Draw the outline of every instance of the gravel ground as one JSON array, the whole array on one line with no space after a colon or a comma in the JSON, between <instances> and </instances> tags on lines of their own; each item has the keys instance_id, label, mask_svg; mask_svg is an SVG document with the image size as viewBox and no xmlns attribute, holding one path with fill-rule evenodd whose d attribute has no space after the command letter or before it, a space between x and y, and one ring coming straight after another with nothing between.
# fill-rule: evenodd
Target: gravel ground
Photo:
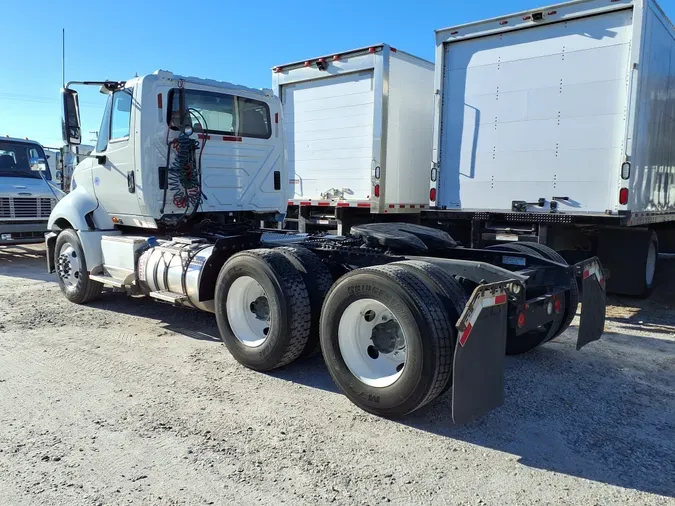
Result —
<instances>
[{"instance_id":1,"label":"gravel ground","mask_svg":"<svg viewBox=\"0 0 675 506\"><path fill-rule=\"evenodd\" d=\"M46 274L42 247L0 248L0 505L215 504L359 504L542 505L675 504L675 289L675 259L665 259L660 266L661 290L649 302L612 298L605 337L578 353L574 349L576 328L531 354L506 359L506 405L467 427L453 426L446 397L400 422L388 421L361 412L336 390L320 358L267 375L246 370L233 360L218 339L214 317L110 292L102 300L85 307L69 304L60 294L53 277Z\"/></svg>"}]
</instances>

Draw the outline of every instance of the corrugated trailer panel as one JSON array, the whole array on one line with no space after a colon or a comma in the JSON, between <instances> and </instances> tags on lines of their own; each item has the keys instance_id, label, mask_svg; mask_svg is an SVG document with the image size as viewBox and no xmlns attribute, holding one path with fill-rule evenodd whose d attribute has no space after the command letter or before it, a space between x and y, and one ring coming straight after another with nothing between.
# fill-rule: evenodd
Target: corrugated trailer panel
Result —
<instances>
[{"instance_id":1,"label":"corrugated trailer panel","mask_svg":"<svg viewBox=\"0 0 675 506\"><path fill-rule=\"evenodd\" d=\"M673 26L655 2L649 0L643 13L644 21L642 36L642 51L639 65L636 70L639 84L637 89L636 118L634 131L632 168L630 180L629 209L633 211L675 212L675 39Z\"/></svg>"},{"instance_id":2,"label":"corrugated trailer panel","mask_svg":"<svg viewBox=\"0 0 675 506\"><path fill-rule=\"evenodd\" d=\"M389 88L387 110L385 194L388 205L409 204L418 206L427 204L429 187L428 176L431 166L431 143L433 127L433 106L434 102L433 85L434 64L398 51L391 53L389 65Z\"/></svg>"}]
</instances>

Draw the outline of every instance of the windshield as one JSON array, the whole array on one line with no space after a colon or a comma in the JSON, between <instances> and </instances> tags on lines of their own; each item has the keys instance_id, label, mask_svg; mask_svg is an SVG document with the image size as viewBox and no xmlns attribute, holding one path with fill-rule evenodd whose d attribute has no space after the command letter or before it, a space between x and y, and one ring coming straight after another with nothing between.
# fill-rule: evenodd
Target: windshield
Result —
<instances>
[{"instance_id":1,"label":"windshield","mask_svg":"<svg viewBox=\"0 0 675 506\"><path fill-rule=\"evenodd\" d=\"M12 141L4 141L0 140L0 177L27 177L40 179L42 175L37 171L31 170L30 163L30 158L41 158L46 160L45 154L41 147L35 144ZM50 171L46 170L41 173L45 179L51 179Z\"/></svg>"}]
</instances>

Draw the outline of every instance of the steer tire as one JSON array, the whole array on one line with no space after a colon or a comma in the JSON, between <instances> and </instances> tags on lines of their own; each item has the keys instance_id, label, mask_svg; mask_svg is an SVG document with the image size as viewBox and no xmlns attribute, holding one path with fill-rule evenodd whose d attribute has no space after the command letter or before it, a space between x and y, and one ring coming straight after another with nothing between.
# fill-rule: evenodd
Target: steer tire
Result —
<instances>
[{"instance_id":1,"label":"steer tire","mask_svg":"<svg viewBox=\"0 0 675 506\"><path fill-rule=\"evenodd\" d=\"M329 269L316 254L306 248L298 246L276 248L273 250L283 254L295 267L302 277L308 292L311 315L310 334L307 342L299 358L304 358L316 355L320 351L319 338L319 331L320 315L323 302L333 283L333 279Z\"/></svg>"},{"instance_id":2,"label":"steer tire","mask_svg":"<svg viewBox=\"0 0 675 506\"><path fill-rule=\"evenodd\" d=\"M553 339L561 334L568 329L577 312L578 306L580 299L579 289L575 278L572 278L571 283L570 290L565 292L565 309L563 315L563 322L559 329L549 340ZM557 252L548 246L537 243L525 242L521 245L536 251L545 258L564 265L568 265L567 261Z\"/></svg>"},{"instance_id":3,"label":"steer tire","mask_svg":"<svg viewBox=\"0 0 675 506\"><path fill-rule=\"evenodd\" d=\"M414 411L437 397L449 381L452 372L453 348L453 330L449 315L441 300L437 289L426 285L426 277L396 264L358 269L344 276L334 285L326 298L321 315L320 334L321 348L328 370L334 381L350 400L359 407L378 416L399 417ZM355 303L363 303L366 299L384 305L396 319L405 337L405 362L398 378L390 384L374 387L367 379L352 372L345 362L345 354L354 353L355 349L341 350L340 336L351 335L347 330L351 322L342 315ZM366 348L355 351L367 363ZM343 320L343 333L339 331Z\"/></svg>"},{"instance_id":4,"label":"steer tire","mask_svg":"<svg viewBox=\"0 0 675 506\"><path fill-rule=\"evenodd\" d=\"M557 333L563 322L564 310L551 322L539 329L529 331L520 335L516 335L516 329L509 327L507 332L506 355L517 355L526 353L551 340ZM540 252L528 247L524 244L516 243L494 245L487 248L487 249L529 254L542 258L546 258Z\"/></svg>"},{"instance_id":5,"label":"steer tire","mask_svg":"<svg viewBox=\"0 0 675 506\"><path fill-rule=\"evenodd\" d=\"M299 357L306 345L310 335L311 315L309 294L302 277L294 265L283 253L270 249L257 249L240 252L234 255L223 265L216 282L215 295L215 314L222 340L234 358L243 366L259 371L269 371L287 365ZM233 290L230 301L228 297L235 282L240 279L250 284L251 277L263 290L268 304L269 322L266 333L259 344L247 345L243 335L236 336L230 317L237 319L236 326L249 315L245 314L247 303L236 298ZM237 307L243 309L237 313Z\"/></svg>"},{"instance_id":6,"label":"steer tire","mask_svg":"<svg viewBox=\"0 0 675 506\"><path fill-rule=\"evenodd\" d=\"M102 283L90 279L86 264L86 260L81 243L76 231L72 229L65 229L57 237L54 250L54 265L58 267L59 257L62 250L69 245L72 249L72 254L78 259L79 267L77 270L77 282L73 285L68 285L60 275L57 267L58 284L65 297L71 302L78 304L84 304L100 297L103 287Z\"/></svg>"},{"instance_id":7,"label":"steer tire","mask_svg":"<svg viewBox=\"0 0 675 506\"><path fill-rule=\"evenodd\" d=\"M450 326L453 354L455 349L457 341L457 331L456 324L464 310L467 304L469 299L464 289L455 278L440 267L429 262L414 260L398 262L393 264L407 269L416 273L424 279L428 286L434 290L441 300L450 318ZM448 381L441 391L441 395L448 391L452 386L452 374L451 373Z\"/></svg>"}]
</instances>

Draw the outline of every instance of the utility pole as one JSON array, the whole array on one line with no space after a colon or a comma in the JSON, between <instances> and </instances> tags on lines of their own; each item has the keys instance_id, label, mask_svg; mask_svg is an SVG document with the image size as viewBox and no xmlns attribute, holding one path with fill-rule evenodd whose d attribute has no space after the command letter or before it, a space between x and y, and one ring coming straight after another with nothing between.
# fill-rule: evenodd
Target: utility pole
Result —
<instances>
[{"instance_id":1,"label":"utility pole","mask_svg":"<svg viewBox=\"0 0 675 506\"><path fill-rule=\"evenodd\" d=\"M65 88L65 28L62 28L62 87Z\"/></svg>"}]
</instances>

